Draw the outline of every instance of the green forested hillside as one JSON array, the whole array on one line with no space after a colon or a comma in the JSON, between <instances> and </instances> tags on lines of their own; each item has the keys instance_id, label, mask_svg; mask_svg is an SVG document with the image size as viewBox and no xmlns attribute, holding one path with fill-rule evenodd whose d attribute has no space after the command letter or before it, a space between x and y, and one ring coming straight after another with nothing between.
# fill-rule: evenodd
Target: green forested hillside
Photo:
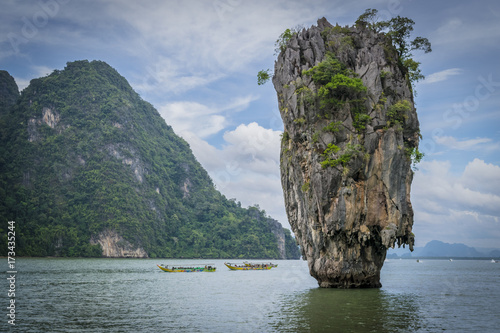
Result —
<instances>
[{"instance_id":1,"label":"green forested hillside","mask_svg":"<svg viewBox=\"0 0 500 333\"><path fill-rule=\"evenodd\" d=\"M131 244L144 249L150 257L273 258L299 258L299 252L289 231L281 228L276 232L276 223L257 207L243 208L234 200L228 200L215 189L207 173L196 160L186 142L175 134L155 109L132 90L128 82L106 63L97 61L78 61L67 64L65 69L42 78L32 80L13 106L6 106L0 117L0 135L2 154L0 161L0 219L0 234L6 235L7 220L16 220L17 256L100 256L102 249L95 241L106 231L115 231ZM278 238L286 237L285 254L278 249ZM0 242L0 255L7 251L4 236Z\"/></svg>"}]
</instances>

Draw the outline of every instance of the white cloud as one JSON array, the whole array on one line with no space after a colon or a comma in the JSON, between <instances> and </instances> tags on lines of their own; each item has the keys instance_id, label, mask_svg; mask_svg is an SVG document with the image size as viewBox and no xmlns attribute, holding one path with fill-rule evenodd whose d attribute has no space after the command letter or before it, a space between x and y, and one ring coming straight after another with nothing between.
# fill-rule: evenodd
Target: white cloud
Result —
<instances>
[{"instance_id":1,"label":"white cloud","mask_svg":"<svg viewBox=\"0 0 500 333\"><path fill-rule=\"evenodd\" d=\"M210 83L231 73L248 71L249 64L261 58L268 57L273 54L273 45L276 38L284 29L299 23L314 22L318 17L318 8L297 1L289 7L284 1L277 2L273 1L198 1L187 4L183 2L151 1L149 7L134 1L115 3L108 8L116 20L124 22L135 31L128 42L136 47L130 51L147 64L144 72L133 85L143 92L154 90L179 93Z\"/></svg>"},{"instance_id":2,"label":"white cloud","mask_svg":"<svg viewBox=\"0 0 500 333\"><path fill-rule=\"evenodd\" d=\"M195 102L173 102L160 107L159 112L169 125L173 127L177 134L182 135L187 132L196 133L198 137L205 138L220 131L225 128L227 122L224 116L217 114L219 110L211 108L205 105Z\"/></svg>"},{"instance_id":3,"label":"white cloud","mask_svg":"<svg viewBox=\"0 0 500 333\"><path fill-rule=\"evenodd\" d=\"M455 17L447 20L435 31L433 39L433 44L439 44L446 43L455 40L457 31L463 29L463 21L459 18Z\"/></svg>"},{"instance_id":4,"label":"white cloud","mask_svg":"<svg viewBox=\"0 0 500 333\"><path fill-rule=\"evenodd\" d=\"M500 216L500 187L496 192L490 193L484 193L476 189L470 189L467 183L463 183L464 177L453 175L450 170L452 164L448 162L432 161L428 162L424 161L419 166L420 171L416 173L414 182L418 185L414 189L416 194L421 196L419 200L431 203L436 200L441 204L448 209L467 210L473 211L478 210L487 214L491 214ZM478 163L473 161L467 165L473 167ZM489 175L494 178L500 176L493 173ZM422 209L427 210L427 204L422 206Z\"/></svg>"},{"instance_id":5,"label":"white cloud","mask_svg":"<svg viewBox=\"0 0 500 333\"><path fill-rule=\"evenodd\" d=\"M169 125L173 127L176 133L182 136L189 136L193 133L200 138L206 138L221 131L228 126L229 122L226 115L232 112L238 112L247 108L256 97L249 95L234 98L223 105L209 106L196 102L181 101L179 102L168 103L158 108L159 112Z\"/></svg>"},{"instance_id":6,"label":"white cloud","mask_svg":"<svg viewBox=\"0 0 500 333\"><path fill-rule=\"evenodd\" d=\"M210 106L195 102L176 102L166 104L159 108L160 114L173 129L188 142L194 154L202 165L208 172L218 190L229 198L235 198L245 206L257 204L275 219L279 220L282 225L289 228L285 212L279 172L280 131L265 128L254 122L237 126L234 130L226 131L223 135L224 142L219 149L207 142L208 137L225 129L232 120L230 120L235 113L245 110L256 97L250 95L236 97L222 105Z\"/></svg>"},{"instance_id":7,"label":"white cloud","mask_svg":"<svg viewBox=\"0 0 500 333\"><path fill-rule=\"evenodd\" d=\"M484 45L490 44L492 40L498 40L500 37L500 28L498 20L490 16L487 11L474 11L474 14L483 14L482 16L474 17L470 15L466 16L464 11L459 18L458 16L448 18L429 38L432 42L433 46L445 47L457 50L470 50L474 51Z\"/></svg>"},{"instance_id":8,"label":"white cloud","mask_svg":"<svg viewBox=\"0 0 500 333\"><path fill-rule=\"evenodd\" d=\"M460 178L460 182L466 187L472 190L479 191L492 194L500 194L500 166L492 164L486 163L482 160L476 158L466 166L464 172Z\"/></svg>"},{"instance_id":9,"label":"white cloud","mask_svg":"<svg viewBox=\"0 0 500 333\"><path fill-rule=\"evenodd\" d=\"M449 210L443 215L435 215L424 212L415 212L415 223L413 228L416 238L417 246L423 246L428 242L432 240L440 240L449 243L463 243L469 246L480 247L498 248L498 244L500 239L500 229L498 226L500 222L497 216L486 215L471 211L461 210Z\"/></svg>"},{"instance_id":10,"label":"white cloud","mask_svg":"<svg viewBox=\"0 0 500 333\"><path fill-rule=\"evenodd\" d=\"M21 91L26 88L29 84L30 83L30 79L26 79L14 77L15 81L18 86L19 90Z\"/></svg>"},{"instance_id":11,"label":"white cloud","mask_svg":"<svg viewBox=\"0 0 500 333\"><path fill-rule=\"evenodd\" d=\"M36 77L41 77L46 76L52 73L53 71L53 69L48 67L49 66L35 66L37 65L33 66L32 67L35 73Z\"/></svg>"},{"instance_id":12,"label":"white cloud","mask_svg":"<svg viewBox=\"0 0 500 333\"><path fill-rule=\"evenodd\" d=\"M166 91L173 94L177 94L200 87L205 86L222 78L225 76L221 73L216 74L204 72L192 72L188 71L180 64L183 62L177 62L165 57L161 57L153 61L145 67L145 72L140 74L139 78L135 78L133 84L134 88L139 91L145 93L153 93L162 94Z\"/></svg>"},{"instance_id":13,"label":"white cloud","mask_svg":"<svg viewBox=\"0 0 500 333\"><path fill-rule=\"evenodd\" d=\"M254 122L247 125L240 125L233 131L227 132L224 134L224 138L229 145L225 148L232 152L235 156L239 156L246 159L251 158L255 161L274 161L279 159L279 148L280 132L269 129L265 129Z\"/></svg>"},{"instance_id":14,"label":"white cloud","mask_svg":"<svg viewBox=\"0 0 500 333\"><path fill-rule=\"evenodd\" d=\"M219 190L230 198L237 198L245 206L257 204L275 219L279 220L282 225L289 228L284 207L283 193L281 186L279 166L280 132L264 128L254 122L247 125L241 124L235 130L224 133L224 138L227 142L221 150L211 151L216 154L209 157L212 161L207 161L207 165L212 164L211 168L207 168ZM214 165L214 159L218 161L218 165ZM205 164L200 157L200 163Z\"/></svg>"},{"instance_id":15,"label":"white cloud","mask_svg":"<svg viewBox=\"0 0 500 333\"><path fill-rule=\"evenodd\" d=\"M254 122L247 125L241 124L231 131L226 131L223 135L224 142L219 150L205 140L212 135L221 131L228 126L234 113L246 109L255 98L254 96L240 96L229 101L225 104L210 107L196 102L176 102L167 104L159 108L159 112L169 125L189 143L194 154L203 166L207 169L218 189L227 196L236 198L246 205L258 203L269 212L279 206L283 207L282 193L279 178L279 156L280 132L265 128ZM263 201L268 203L275 202L277 206L269 205L268 209ZM271 192L266 190L266 186L272 186ZM264 198L268 196L274 197L274 199ZM283 218L282 209L278 209ZM286 220L280 222L286 224Z\"/></svg>"},{"instance_id":16,"label":"white cloud","mask_svg":"<svg viewBox=\"0 0 500 333\"><path fill-rule=\"evenodd\" d=\"M47 76L53 72L53 69L50 68L46 66L32 66L31 68L33 73L32 77L37 77L35 78ZM29 84L31 80L31 79L15 77L16 84L17 84L20 91L21 91L26 88Z\"/></svg>"},{"instance_id":17,"label":"white cloud","mask_svg":"<svg viewBox=\"0 0 500 333\"><path fill-rule=\"evenodd\" d=\"M225 111L230 110L237 112L244 110L248 107L251 102L255 101L258 97L257 97L253 95L249 95L245 96L241 96L235 97L231 100L229 100L228 104L221 107L221 111Z\"/></svg>"},{"instance_id":18,"label":"white cloud","mask_svg":"<svg viewBox=\"0 0 500 333\"><path fill-rule=\"evenodd\" d=\"M247 125L241 124L234 130L225 132L224 137L225 143L220 150L211 145L193 132L185 132L181 135L189 143L194 154L212 178L218 190L229 198L235 198L245 206L257 204L285 227L289 228L285 211L279 171L279 162L280 132L265 128L254 122Z\"/></svg>"},{"instance_id":19,"label":"white cloud","mask_svg":"<svg viewBox=\"0 0 500 333\"><path fill-rule=\"evenodd\" d=\"M226 132L224 138L226 143L222 149L217 149L205 143L194 142L193 150L199 150L199 154L195 154L203 165L207 165L208 171L215 175L214 180L217 185L220 189L227 189L233 187L233 182L245 182L248 184L258 184L250 176L258 175L265 178L279 179L279 154L280 136L281 132L263 128L254 122L247 125L243 124L239 125L235 130ZM253 190L261 190L269 184L261 184ZM229 192L235 192L234 188Z\"/></svg>"},{"instance_id":20,"label":"white cloud","mask_svg":"<svg viewBox=\"0 0 500 333\"><path fill-rule=\"evenodd\" d=\"M415 175L412 187L412 202L415 213L414 231L419 246L425 245L428 241L436 239L453 243L461 242L471 246L496 247L500 238L499 224L500 208L500 187L494 185L500 184L500 166L488 164L479 159L475 159L466 166L461 175L456 175L451 172L451 163L447 161L424 161L419 166L419 170Z\"/></svg>"},{"instance_id":21,"label":"white cloud","mask_svg":"<svg viewBox=\"0 0 500 333\"><path fill-rule=\"evenodd\" d=\"M426 75L426 79L421 83L423 84L429 84L447 80L449 77L462 74L463 70L459 68L450 68L452 69L447 69L442 71Z\"/></svg>"},{"instance_id":22,"label":"white cloud","mask_svg":"<svg viewBox=\"0 0 500 333\"><path fill-rule=\"evenodd\" d=\"M474 150L482 148L486 148L490 149L493 147L498 147L498 144L486 145L492 143L493 140L489 138L478 138L466 140L458 141L455 137L447 136L442 136L438 137L433 137L436 143L443 145L451 149L460 150Z\"/></svg>"}]
</instances>

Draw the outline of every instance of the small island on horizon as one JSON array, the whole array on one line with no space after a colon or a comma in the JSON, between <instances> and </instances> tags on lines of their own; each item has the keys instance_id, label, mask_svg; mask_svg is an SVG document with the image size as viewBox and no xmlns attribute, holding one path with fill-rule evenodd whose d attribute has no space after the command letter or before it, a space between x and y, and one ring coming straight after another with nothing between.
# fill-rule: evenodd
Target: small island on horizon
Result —
<instances>
[{"instance_id":1,"label":"small island on horizon","mask_svg":"<svg viewBox=\"0 0 500 333\"><path fill-rule=\"evenodd\" d=\"M437 240L432 240L423 247L415 247L413 253L407 248L400 248L388 249L386 259L400 259L435 258L450 258L473 259L496 259L500 258L500 249L496 248L479 248L471 247L461 243L448 243Z\"/></svg>"}]
</instances>

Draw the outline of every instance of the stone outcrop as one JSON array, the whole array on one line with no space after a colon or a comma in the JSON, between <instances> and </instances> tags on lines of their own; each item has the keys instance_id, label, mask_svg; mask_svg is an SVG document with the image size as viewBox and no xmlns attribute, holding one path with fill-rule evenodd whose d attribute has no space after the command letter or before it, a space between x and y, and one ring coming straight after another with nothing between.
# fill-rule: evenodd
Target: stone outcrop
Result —
<instances>
[{"instance_id":1,"label":"stone outcrop","mask_svg":"<svg viewBox=\"0 0 500 333\"><path fill-rule=\"evenodd\" d=\"M405 69L397 64L398 54L385 36L363 27L334 27L323 18L318 21L318 25L301 31L290 39L276 60L273 81L277 93L284 129L281 146L281 177L288 219L310 269L310 274L317 279L320 287L380 287L380 271L389 247L409 245L413 249L414 238L412 233L413 213L410 198L410 188L413 174L410 152L418 147L419 126L410 85L405 77ZM349 87L333 84L327 89L308 71L329 59L335 59L346 76L360 80L365 88L359 87L356 94L349 95ZM333 95L334 99L325 100L325 91Z\"/></svg>"},{"instance_id":2,"label":"stone outcrop","mask_svg":"<svg viewBox=\"0 0 500 333\"><path fill-rule=\"evenodd\" d=\"M254 219L262 220L267 226L276 239L277 246L279 255L279 259L287 259L287 251L286 247L287 243L285 234L284 229L281 224L276 220L270 217L266 217L260 216L255 210L252 213ZM297 250L297 255L296 260L300 257Z\"/></svg>"},{"instance_id":3,"label":"stone outcrop","mask_svg":"<svg viewBox=\"0 0 500 333\"><path fill-rule=\"evenodd\" d=\"M286 252L286 241L284 232L281 224L276 220L271 218L266 218L267 222L271 231L274 235L276 238L279 253L280 257L279 259L287 259Z\"/></svg>"},{"instance_id":4,"label":"stone outcrop","mask_svg":"<svg viewBox=\"0 0 500 333\"><path fill-rule=\"evenodd\" d=\"M97 235L97 237L93 237L90 242L93 246L99 244L102 249L102 257L119 258L147 258L148 256L146 252L143 248L134 246L113 230L104 230Z\"/></svg>"}]
</instances>

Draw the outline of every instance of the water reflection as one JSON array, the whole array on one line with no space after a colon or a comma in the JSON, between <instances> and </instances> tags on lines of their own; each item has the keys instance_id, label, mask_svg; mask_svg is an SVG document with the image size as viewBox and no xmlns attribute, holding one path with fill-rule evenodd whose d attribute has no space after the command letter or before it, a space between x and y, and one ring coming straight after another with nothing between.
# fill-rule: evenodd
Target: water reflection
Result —
<instances>
[{"instance_id":1,"label":"water reflection","mask_svg":"<svg viewBox=\"0 0 500 333\"><path fill-rule=\"evenodd\" d=\"M409 294L392 294L379 289L367 289L349 290L327 289L316 288L296 295L283 302L278 319L273 325L274 329L281 332L399 332L418 331L422 326L421 320L418 316L419 311L415 295Z\"/></svg>"}]
</instances>

